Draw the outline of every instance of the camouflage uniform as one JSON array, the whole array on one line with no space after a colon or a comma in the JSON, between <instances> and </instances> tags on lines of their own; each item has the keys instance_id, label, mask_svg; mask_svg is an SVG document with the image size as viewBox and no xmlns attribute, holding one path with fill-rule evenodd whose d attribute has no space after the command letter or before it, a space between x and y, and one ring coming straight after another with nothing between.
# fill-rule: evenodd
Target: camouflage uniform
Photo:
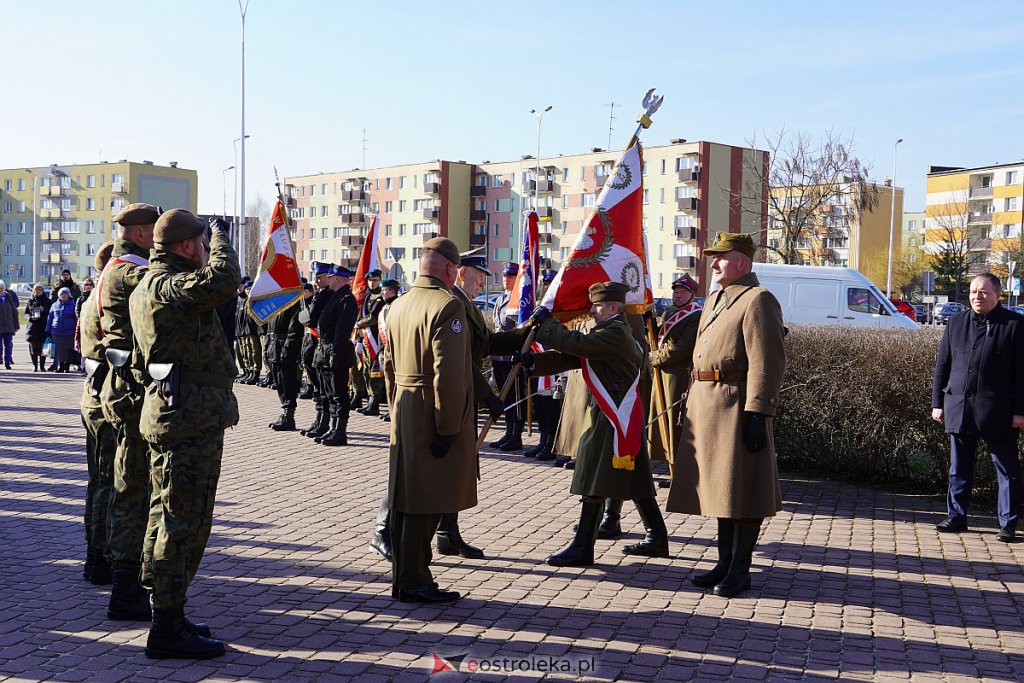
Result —
<instances>
[{"instance_id":1,"label":"camouflage uniform","mask_svg":"<svg viewBox=\"0 0 1024 683\"><path fill-rule=\"evenodd\" d=\"M147 379L141 367L130 363L120 368L112 367L105 380L100 397L106 418L116 430L117 450L114 462L114 485L109 508L107 557L114 567L136 567L141 563L143 539L147 523L149 503L149 453L147 445L139 432L139 418ZM132 325L128 308L129 297L147 271L145 266L129 262L108 265L97 292L101 316L104 348L130 353L133 348ZM127 240L117 239L111 259L131 254L148 260L149 251Z\"/></svg>"},{"instance_id":2,"label":"camouflage uniform","mask_svg":"<svg viewBox=\"0 0 1024 683\"><path fill-rule=\"evenodd\" d=\"M152 372L155 363L175 365L167 380L151 384L144 398L139 429L151 448L152 495L144 548L143 583L152 590L155 610L176 610L184 607L187 588L196 573L211 530L213 505L220 471L224 430L238 423L237 401L232 391L235 368L215 308L235 294L241 278L236 255L223 231L215 230L211 238L209 266L199 267L188 259L160 248L154 250L151 267L130 298L130 309L139 358Z\"/></svg>"},{"instance_id":3,"label":"camouflage uniform","mask_svg":"<svg viewBox=\"0 0 1024 683\"><path fill-rule=\"evenodd\" d=\"M82 421L86 431L86 451L88 475L84 519L87 544L87 560L84 577L91 580L109 581L109 569L104 558L107 542L107 513L113 480L115 449L114 429L106 420L98 394L107 365L103 354L98 312L94 302L85 301L80 320L80 339L82 357L97 362L95 373L88 377L83 388L81 407ZM99 564L104 569L93 574Z\"/></svg>"}]
</instances>

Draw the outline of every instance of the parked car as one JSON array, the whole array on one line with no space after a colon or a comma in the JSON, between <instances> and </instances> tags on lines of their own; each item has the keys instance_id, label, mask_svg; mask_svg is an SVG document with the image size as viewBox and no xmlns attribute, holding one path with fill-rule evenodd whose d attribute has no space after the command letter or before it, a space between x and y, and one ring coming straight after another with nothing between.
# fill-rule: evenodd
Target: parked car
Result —
<instances>
[{"instance_id":1,"label":"parked car","mask_svg":"<svg viewBox=\"0 0 1024 683\"><path fill-rule=\"evenodd\" d=\"M950 317L958 313L962 312L967 309L965 305L957 302L949 302L944 304L935 317L936 324L943 325L947 324Z\"/></svg>"},{"instance_id":2,"label":"parked car","mask_svg":"<svg viewBox=\"0 0 1024 683\"><path fill-rule=\"evenodd\" d=\"M497 301L502 295L499 293L495 293L488 296L483 293L480 293L474 298L473 303L477 308L486 313L493 311L495 305Z\"/></svg>"},{"instance_id":3,"label":"parked car","mask_svg":"<svg viewBox=\"0 0 1024 683\"><path fill-rule=\"evenodd\" d=\"M904 314L914 322L918 322L917 310L907 301L900 299L891 298L890 300L899 312Z\"/></svg>"},{"instance_id":4,"label":"parked car","mask_svg":"<svg viewBox=\"0 0 1024 683\"><path fill-rule=\"evenodd\" d=\"M932 322L929 318L930 309L927 304L912 304L917 314L916 319L920 324L929 324Z\"/></svg>"},{"instance_id":5,"label":"parked car","mask_svg":"<svg viewBox=\"0 0 1024 683\"><path fill-rule=\"evenodd\" d=\"M786 322L815 325L838 325L852 327L892 327L918 330L918 324L900 313L878 288L860 272L849 268L821 267L755 263L753 269L762 285L771 291L779 301Z\"/></svg>"},{"instance_id":6,"label":"parked car","mask_svg":"<svg viewBox=\"0 0 1024 683\"><path fill-rule=\"evenodd\" d=\"M26 296L30 298L33 286L31 283L11 283L8 288L12 291L16 293L19 297Z\"/></svg>"},{"instance_id":7,"label":"parked car","mask_svg":"<svg viewBox=\"0 0 1024 683\"><path fill-rule=\"evenodd\" d=\"M660 317L666 310L672 306L672 302L671 298L655 298L654 301L655 313Z\"/></svg>"},{"instance_id":8,"label":"parked car","mask_svg":"<svg viewBox=\"0 0 1024 683\"><path fill-rule=\"evenodd\" d=\"M1021 315L1024 315L1024 306L1016 305L1012 306L1007 307L1012 311Z\"/></svg>"}]
</instances>

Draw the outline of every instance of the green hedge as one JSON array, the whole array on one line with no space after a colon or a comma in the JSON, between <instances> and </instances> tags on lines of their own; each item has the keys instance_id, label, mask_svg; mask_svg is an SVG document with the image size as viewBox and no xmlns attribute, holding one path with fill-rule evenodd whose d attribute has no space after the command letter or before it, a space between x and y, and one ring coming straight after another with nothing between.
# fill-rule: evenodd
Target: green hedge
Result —
<instances>
[{"instance_id":1,"label":"green hedge","mask_svg":"<svg viewBox=\"0 0 1024 683\"><path fill-rule=\"evenodd\" d=\"M791 326L786 341L788 364L774 433L780 466L785 471L824 477L876 482L888 487L937 494L945 491L948 469L948 440L941 425L931 420L931 386L941 329L901 330L854 328ZM976 490L992 489L996 476L990 459L981 454L976 469Z\"/></svg>"}]
</instances>

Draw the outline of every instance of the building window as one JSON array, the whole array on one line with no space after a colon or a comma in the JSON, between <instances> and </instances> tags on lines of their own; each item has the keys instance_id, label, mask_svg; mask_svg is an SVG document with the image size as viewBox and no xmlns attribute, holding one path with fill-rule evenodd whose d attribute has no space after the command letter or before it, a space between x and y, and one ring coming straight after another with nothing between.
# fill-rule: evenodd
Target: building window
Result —
<instances>
[{"instance_id":1,"label":"building window","mask_svg":"<svg viewBox=\"0 0 1024 683\"><path fill-rule=\"evenodd\" d=\"M9 256L13 255L13 245L9 243L8 242L5 246L5 255Z\"/></svg>"},{"instance_id":2,"label":"building window","mask_svg":"<svg viewBox=\"0 0 1024 683\"><path fill-rule=\"evenodd\" d=\"M325 196L328 194L328 184L325 183L321 185L321 194Z\"/></svg>"},{"instance_id":3,"label":"building window","mask_svg":"<svg viewBox=\"0 0 1024 683\"><path fill-rule=\"evenodd\" d=\"M385 189L388 190L392 190L393 188L393 178L389 177L385 179Z\"/></svg>"},{"instance_id":4,"label":"building window","mask_svg":"<svg viewBox=\"0 0 1024 683\"><path fill-rule=\"evenodd\" d=\"M643 198L642 202L645 206L649 204L649 189L645 188L643 191Z\"/></svg>"},{"instance_id":5,"label":"building window","mask_svg":"<svg viewBox=\"0 0 1024 683\"><path fill-rule=\"evenodd\" d=\"M12 234L12 225L10 222L6 222L4 228L4 233L8 235Z\"/></svg>"},{"instance_id":6,"label":"building window","mask_svg":"<svg viewBox=\"0 0 1024 683\"><path fill-rule=\"evenodd\" d=\"M24 213L26 209L26 206L25 201L19 201L18 204L18 212Z\"/></svg>"},{"instance_id":7,"label":"building window","mask_svg":"<svg viewBox=\"0 0 1024 683\"><path fill-rule=\"evenodd\" d=\"M403 176L399 177L399 189L404 189L406 186L406 176Z\"/></svg>"},{"instance_id":8,"label":"building window","mask_svg":"<svg viewBox=\"0 0 1024 683\"><path fill-rule=\"evenodd\" d=\"M18 182L18 190L23 192L26 188L26 184L25 179L19 179Z\"/></svg>"},{"instance_id":9,"label":"building window","mask_svg":"<svg viewBox=\"0 0 1024 683\"><path fill-rule=\"evenodd\" d=\"M594 205L596 201L596 193L583 193L581 197L582 207L590 207Z\"/></svg>"},{"instance_id":10,"label":"building window","mask_svg":"<svg viewBox=\"0 0 1024 683\"><path fill-rule=\"evenodd\" d=\"M86 203L86 210L91 211L95 210L95 199L93 198L87 198Z\"/></svg>"},{"instance_id":11,"label":"building window","mask_svg":"<svg viewBox=\"0 0 1024 683\"><path fill-rule=\"evenodd\" d=\"M19 255L24 256L27 254L27 245L25 244L20 244L19 247Z\"/></svg>"},{"instance_id":12,"label":"building window","mask_svg":"<svg viewBox=\"0 0 1024 683\"><path fill-rule=\"evenodd\" d=\"M12 212L12 202L10 201L5 201L4 204L4 211L9 213Z\"/></svg>"},{"instance_id":13,"label":"building window","mask_svg":"<svg viewBox=\"0 0 1024 683\"><path fill-rule=\"evenodd\" d=\"M561 234L563 235L567 234L567 222L562 220L561 225Z\"/></svg>"},{"instance_id":14,"label":"building window","mask_svg":"<svg viewBox=\"0 0 1024 683\"><path fill-rule=\"evenodd\" d=\"M96 251L97 245L93 243L89 243L87 246L87 255L95 255Z\"/></svg>"},{"instance_id":15,"label":"building window","mask_svg":"<svg viewBox=\"0 0 1024 683\"><path fill-rule=\"evenodd\" d=\"M1006 171L1006 185L1018 183L1018 171L1015 170L1011 171Z\"/></svg>"},{"instance_id":16,"label":"building window","mask_svg":"<svg viewBox=\"0 0 1024 683\"><path fill-rule=\"evenodd\" d=\"M385 213L391 213L393 210L393 203L391 200L387 200L386 202L385 200Z\"/></svg>"},{"instance_id":17,"label":"building window","mask_svg":"<svg viewBox=\"0 0 1024 683\"><path fill-rule=\"evenodd\" d=\"M86 186L88 188L94 188L95 186L95 176L93 175L87 175L87 179Z\"/></svg>"},{"instance_id":18,"label":"building window","mask_svg":"<svg viewBox=\"0 0 1024 683\"><path fill-rule=\"evenodd\" d=\"M1006 210L1010 211L1018 209L1017 197L1010 197L1006 199Z\"/></svg>"},{"instance_id":19,"label":"building window","mask_svg":"<svg viewBox=\"0 0 1024 683\"><path fill-rule=\"evenodd\" d=\"M503 186L503 176L499 175L492 176L492 187L499 187Z\"/></svg>"},{"instance_id":20,"label":"building window","mask_svg":"<svg viewBox=\"0 0 1024 683\"><path fill-rule=\"evenodd\" d=\"M320 216L323 217L327 217L328 213L328 206L324 204L321 208Z\"/></svg>"},{"instance_id":21,"label":"building window","mask_svg":"<svg viewBox=\"0 0 1024 683\"><path fill-rule=\"evenodd\" d=\"M401 212L405 212L407 209L407 200L399 200L399 205L398 210L401 214Z\"/></svg>"},{"instance_id":22,"label":"building window","mask_svg":"<svg viewBox=\"0 0 1024 683\"><path fill-rule=\"evenodd\" d=\"M28 223L26 222L20 222L19 227L19 234L26 234L28 231Z\"/></svg>"},{"instance_id":23,"label":"building window","mask_svg":"<svg viewBox=\"0 0 1024 683\"><path fill-rule=\"evenodd\" d=\"M90 220L86 220L86 234L95 234L95 226L94 221Z\"/></svg>"},{"instance_id":24,"label":"building window","mask_svg":"<svg viewBox=\"0 0 1024 683\"><path fill-rule=\"evenodd\" d=\"M324 227L325 228L321 228L321 239L327 239L328 237L328 228Z\"/></svg>"},{"instance_id":25,"label":"building window","mask_svg":"<svg viewBox=\"0 0 1024 683\"><path fill-rule=\"evenodd\" d=\"M385 224L384 227L384 236L391 236L392 232L392 228L391 224Z\"/></svg>"},{"instance_id":26,"label":"building window","mask_svg":"<svg viewBox=\"0 0 1024 683\"><path fill-rule=\"evenodd\" d=\"M406 234L406 224L399 224L399 236L405 236Z\"/></svg>"},{"instance_id":27,"label":"building window","mask_svg":"<svg viewBox=\"0 0 1024 683\"><path fill-rule=\"evenodd\" d=\"M499 236L500 226L496 223L493 227L493 237L496 237L495 238Z\"/></svg>"},{"instance_id":28,"label":"building window","mask_svg":"<svg viewBox=\"0 0 1024 683\"><path fill-rule=\"evenodd\" d=\"M6 191L10 191L12 187L12 182L10 179L6 179L8 180L5 180L5 189Z\"/></svg>"}]
</instances>

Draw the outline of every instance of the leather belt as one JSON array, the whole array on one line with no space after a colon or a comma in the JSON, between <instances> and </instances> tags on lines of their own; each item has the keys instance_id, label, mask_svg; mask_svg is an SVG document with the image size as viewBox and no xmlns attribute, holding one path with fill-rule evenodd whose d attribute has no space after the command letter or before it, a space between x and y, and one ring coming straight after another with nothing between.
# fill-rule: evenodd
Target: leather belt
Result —
<instances>
[{"instance_id":1,"label":"leather belt","mask_svg":"<svg viewBox=\"0 0 1024 683\"><path fill-rule=\"evenodd\" d=\"M691 377L693 381L709 382L741 382L746 380L746 373L734 370L722 370L718 369L710 370L700 370L694 369L691 373Z\"/></svg>"}]
</instances>

